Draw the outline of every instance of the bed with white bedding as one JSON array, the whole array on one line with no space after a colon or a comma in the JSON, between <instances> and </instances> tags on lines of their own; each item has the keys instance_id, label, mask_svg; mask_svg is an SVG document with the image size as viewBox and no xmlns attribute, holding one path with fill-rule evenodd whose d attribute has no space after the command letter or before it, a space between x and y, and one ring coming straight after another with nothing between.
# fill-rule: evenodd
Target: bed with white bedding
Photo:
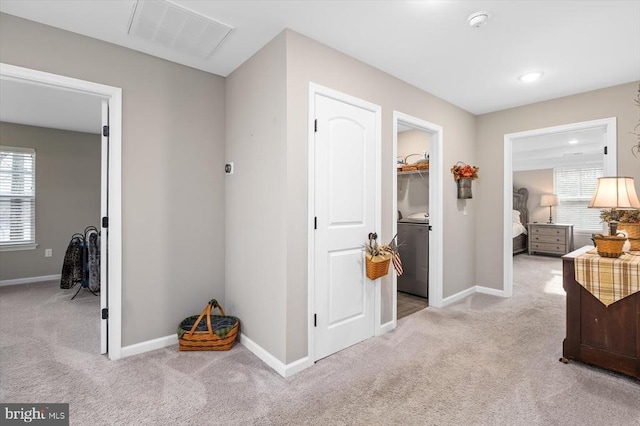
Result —
<instances>
[{"instance_id":1,"label":"bed with white bedding","mask_svg":"<svg viewBox=\"0 0 640 426\"><path fill-rule=\"evenodd\" d=\"M527 206L528 194L528 190L524 188L517 189L513 188L513 209L512 213L513 235L513 255L527 251L527 232L526 225L529 220L529 214Z\"/></svg>"}]
</instances>

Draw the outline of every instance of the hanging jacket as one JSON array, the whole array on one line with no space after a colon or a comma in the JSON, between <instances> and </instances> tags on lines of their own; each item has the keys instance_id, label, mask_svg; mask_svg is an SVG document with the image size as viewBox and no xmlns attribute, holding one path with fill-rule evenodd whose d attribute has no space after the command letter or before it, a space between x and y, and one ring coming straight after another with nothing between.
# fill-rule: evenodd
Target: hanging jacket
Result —
<instances>
[{"instance_id":1,"label":"hanging jacket","mask_svg":"<svg viewBox=\"0 0 640 426\"><path fill-rule=\"evenodd\" d=\"M96 292L100 291L100 235L96 228L88 231L87 243L88 257L87 261L88 263L88 286L90 290Z\"/></svg>"},{"instance_id":2,"label":"hanging jacket","mask_svg":"<svg viewBox=\"0 0 640 426\"><path fill-rule=\"evenodd\" d=\"M83 272L83 265L82 254L84 241L84 237L79 234L74 234L72 237L65 254L61 275L60 288L65 289L69 289L82 282Z\"/></svg>"}]
</instances>

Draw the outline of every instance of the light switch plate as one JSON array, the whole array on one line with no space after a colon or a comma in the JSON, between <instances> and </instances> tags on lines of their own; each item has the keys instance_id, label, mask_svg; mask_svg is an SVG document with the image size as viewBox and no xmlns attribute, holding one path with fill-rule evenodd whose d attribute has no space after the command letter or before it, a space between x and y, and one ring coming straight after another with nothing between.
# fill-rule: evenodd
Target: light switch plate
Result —
<instances>
[{"instance_id":1,"label":"light switch plate","mask_svg":"<svg viewBox=\"0 0 640 426\"><path fill-rule=\"evenodd\" d=\"M225 173L228 174L234 174L234 162L229 162L225 164Z\"/></svg>"}]
</instances>

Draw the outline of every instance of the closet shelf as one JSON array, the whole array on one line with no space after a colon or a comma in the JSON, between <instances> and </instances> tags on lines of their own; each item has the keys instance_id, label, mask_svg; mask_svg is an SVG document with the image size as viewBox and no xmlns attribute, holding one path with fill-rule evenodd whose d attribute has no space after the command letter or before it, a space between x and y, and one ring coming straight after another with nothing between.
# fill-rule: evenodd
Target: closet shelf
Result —
<instances>
[{"instance_id":1,"label":"closet shelf","mask_svg":"<svg viewBox=\"0 0 640 426\"><path fill-rule=\"evenodd\" d=\"M397 172L398 176L403 175L408 175L429 173L429 169L423 169L421 170L402 171L399 171Z\"/></svg>"}]
</instances>

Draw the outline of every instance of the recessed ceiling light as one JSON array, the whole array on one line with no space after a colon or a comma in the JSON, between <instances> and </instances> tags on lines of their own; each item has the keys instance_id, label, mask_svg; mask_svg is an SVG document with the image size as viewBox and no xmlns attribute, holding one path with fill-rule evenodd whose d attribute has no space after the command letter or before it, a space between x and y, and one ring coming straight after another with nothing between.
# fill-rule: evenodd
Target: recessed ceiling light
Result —
<instances>
[{"instance_id":1,"label":"recessed ceiling light","mask_svg":"<svg viewBox=\"0 0 640 426\"><path fill-rule=\"evenodd\" d=\"M473 27L478 28L486 24L491 15L487 12L483 11L477 11L479 12L475 12L468 16L467 20L470 26Z\"/></svg>"},{"instance_id":2,"label":"recessed ceiling light","mask_svg":"<svg viewBox=\"0 0 640 426\"><path fill-rule=\"evenodd\" d=\"M578 144L579 142L580 141L573 139L575 140L570 140L568 143L572 145Z\"/></svg>"},{"instance_id":3,"label":"recessed ceiling light","mask_svg":"<svg viewBox=\"0 0 640 426\"><path fill-rule=\"evenodd\" d=\"M543 73L539 71L534 71L536 72L530 72L520 76L519 79L524 82L532 82L542 77Z\"/></svg>"}]
</instances>

